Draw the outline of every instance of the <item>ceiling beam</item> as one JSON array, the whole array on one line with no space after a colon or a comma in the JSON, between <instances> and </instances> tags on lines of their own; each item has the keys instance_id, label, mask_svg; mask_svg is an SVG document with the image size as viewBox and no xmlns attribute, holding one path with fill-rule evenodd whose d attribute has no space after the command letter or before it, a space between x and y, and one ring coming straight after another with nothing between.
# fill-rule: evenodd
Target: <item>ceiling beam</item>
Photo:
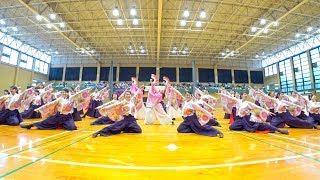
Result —
<instances>
[{"instance_id":1,"label":"ceiling beam","mask_svg":"<svg viewBox=\"0 0 320 180\"><path fill-rule=\"evenodd\" d=\"M47 18L43 17L42 17L46 22L52 24L52 26L60 35L66 39L77 48L81 48L81 47L68 37L55 25L50 22ZM40 15L39 13L28 4L27 4L22 0L18 0L21 4L25 6L25 7L36 15ZM100 64L100 63L97 59L92 56L91 55L88 51L84 49L85 53L92 59L95 61L96 61L96 63Z\"/></svg>"},{"instance_id":2,"label":"ceiling beam","mask_svg":"<svg viewBox=\"0 0 320 180\"><path fill-rule=\"evenodd\" d=\"M157 61L156 59L157 64L159 63L160 53L160 49L161 41L160 43L161 37L161 30L162 14L162 9L163 3L162 5L162 0L158 0L158 24L157 39Z\"/></svg>"},{"instance_id":3,"label":"ceiling beam","mask_svg":"<svg viewBox=\"0 0 320 180\"><path fill-rule=\"evenodd\" d=\"M256 35L254 36L249 40L245 43L236 49L236 51L238 51L247 45L251 42L262 33L264 29L268 29L269 29L270 25L271 27L273 23L269 23L265 28L263 28L259 31L258 31ZM304 4L310 0L304 0L298 4L283 15L279 18L276 20L275 21L279 22L284 18L297 9Z\"/></svg>"}]
</instances>

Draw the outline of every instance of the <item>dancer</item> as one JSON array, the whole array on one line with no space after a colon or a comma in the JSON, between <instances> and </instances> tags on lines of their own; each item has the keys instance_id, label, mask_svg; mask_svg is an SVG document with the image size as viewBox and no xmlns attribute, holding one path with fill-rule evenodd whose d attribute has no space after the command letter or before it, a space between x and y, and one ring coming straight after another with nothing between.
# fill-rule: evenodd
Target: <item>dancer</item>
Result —
<instances>
[{"instance_id":1,"label":"dancer","mask_svg":"<svg viewBox=\"0 0 320 180\"><path fill-rule=\"evenodd\" d=\"M108 116L104 115L102 115L102 116L90 124L93 125L99 125L108 124L112 124L116 121L110 119ZM110 101L98 107L97 106L97 110L101 109L105 107L119 102L118 97L118 95L115 91L112 95L113 100Z\"/></svg>"},{"instance_id":2,"label":"dancer","mask_svg":"<svg viewBox=\"0 0 320 180\"><path fill-rule=\"evenodd\" d=\"M90 88L87 88L69 97L69 90L64 88L61 93L61 97L35 110L40 112L43 118L47 118L45 120L38 122L30 124L21 124L20 127L28 129L31 129L32 127L36 127L41 130L47 130L56 129L61 127L66 130L76 130L77 128L75 125L72 115L74 109L75 103L78 110L86 106L90 99Z\"/></svg>"},{"instance_id":3,"label":"dancer","mask_svg":"<svg viewBox=\"0 0 320 180\"><path fill-rule=\"evenodd\" d=\"M223 133L216 129L211 126L207 125L206 124L212 116L212 114L207 111L196 103L191 100L191 93L187 92L185 96L186 100L184 103L182 111L183 111L184 120L179 126L176 130L180 133L195 133L201 135L214 137L218 135L221 139L224 136Z\"/></svg>"},{"instance_id":4,"label":"dancer","mask_svg":"<svg viewBox=\"0 0 320 180\"><path fill-rule=\"evenodd\" d=\"M33 96L33 91L32 89L28 89L22 93L18 94L18 88L15 86L11 86L10 89L10 95L7 95L0 97L0 108L2 109L0 112L0 124L15 126L19 125L23 120L18 110L22 105L22 101L26 101L24 102L29 105L31 101L31 97Z\"/></svg>"},{"instance_id":5,"label":"dancer","mask_svg":"<svg viewBox=\"0 0 320 180\"><path fill-rule=\"evenodd\" d=\"M166 106L167 112L171 119L174 120L177 118L182 116L182 113L179 107L180 107L182 103L184 98L180 92L170 85L170 80L168 77L164 76L163 79L165 83L165 96L167 100L167 104Z\"/></svg>"},{"instance_id":6,"label":"dancer","mask_svg":"<svg viewBox=\"0 0 320 180\"><path fill-rule=\"evenodd\" d=\"M160 102L163 100L163 95L157 90L155 86L158 85L159 81L157 76L153 74L152 74L150 79L151 85L148 95L146 106L147 109L145 119L145 124L154 124L157 118L160 124L164 125L169 124L174 124L174 122L170 117L164 110Z\"/></svg>"},{"instance_id":7,"label":"dancer","mask_svg":"<svg viewBox=\"0 0 320 180\"><path fill-rule=\"evenodd\" d=\"M136 120L133 115L135 114L135 107L131 99L131 92L129 91L125 91L124 94L124 100L119 102L117 102L99 109L99 112L105 116L107 116L111 119L115 121L115 123L96 132L91 136L94 138L98 136L108 136L112 135L119 134L122 132L127 133L141 133L142 131L140 127L137 123Z\"/></svg>"},{"instance_id":8,"label":"dancer","mask_svg":"<svg viewBox=\"0 0 320 180\"><path fill-rule=\"evenodd\" d=\"M244 130L250 132L264 131L268 131L272 133L277 132L279 132L283 134L288 134L290 133L286 130L282 130L267 123L266 124L266 120L269 114L271 114L270 112L263 108L253 103L246 101L245 102L241 102L238 112L237 118L235 120L229 127L230 130L238 131L242 131Z\"/></svg>"}]
</instances>

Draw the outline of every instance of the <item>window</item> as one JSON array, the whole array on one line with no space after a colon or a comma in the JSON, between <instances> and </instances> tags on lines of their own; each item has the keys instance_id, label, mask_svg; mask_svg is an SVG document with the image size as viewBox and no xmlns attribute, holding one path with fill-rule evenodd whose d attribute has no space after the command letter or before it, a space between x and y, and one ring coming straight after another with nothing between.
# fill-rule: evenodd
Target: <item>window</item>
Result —
<instances>
[{"instance_id":1,"label":"window","mask_svg":"<svg viewBox=\"0 0 320 180\"><path fill-rule=\"evenodd\" d=\"M320 45L320 39L319 41L320 35L319 33L317 36L314 36L296 45L294 45L287 49L276 54L266 58L262 60L262 67L265 67L270 65L273 63L277 62L286 58L293 57L291 56L296 55L313 47L316 47Z\"/></svg>"},{"instance_id":2,"label":"window","mask_svg":"<svg viewBox=\"0 0 320 180\"><path fill-rule=\"evenodd\" d=\"M312 88L311 85L310 73L308 59L307 54L306 52L299 55L294 56L293 58L294 74L296 86L296 90L299 91L305 90L309 90Z\"/></svg>"},{"instance_id":3,"label":"window","mask_svg":"<svg viewBox=\"0 0 320 180\"><path fill-rule=\"evenodd\" d=\"M265 67L265 77L271 76L277 74L277 64L275 64Z\"/></svg>"},{"instance_id":4,"label":"window","mask_svg":"<svg viewBox=\"0 0 320 180\"><path fill-rule=\"evenodd\" d=\"M44 74L48 74L48 68L49 64L40 60L37 59L35 60L34 71L39 72Z\"/></svg>"},{"instance_id":5,"label":"window","mask_svg":"<svg viewBox=\"0 0 320 180\"><path fill-rule=\"evenodd\" d=\"M289 59L287 59L280 62L279 63L279 71L280 69L279 75L280 79L281 89L282 92L286 92L293 91L293 79L291 67L291 60Z\"/></svg>"},{"instance_id":6,"label":"window","mask_svg":"<svg viewBox=\"0 0 320 180\"><path fill-rule=\"evenodd\" d=\"M38 72L40 71L40 61L39 60L35 60L35 63L34 70Z\"/></svg>"},{"instance_id":7,"label":"window","mask_svg":"<svg viewBox=\"0 0 320 180\"><path fill-rule=\"evenodd\" d=\"M313 73L314 81L315 88L320 88L320 57L319 53L320 51L319 47L311 50L310 51L311 61L312 65L312 69Z\"/></svg>"},{"instance_id":8,"label":"window","mask_svg":"<svg viewBox=\"0 0 320 180\"><path fill-rule=\"evenodd\" d=\"M1 32L0 33L0 43L3 47L2 57L1 55L0 60L0 61L14 65L17 65L19 54L20 52L21 54L19 65L19 67L20 67L32 70L33 64L33 60L35 60L35 64L34 71L40 72L41 73L48 74L49 63L51 62L51 56L48 55L26 44L24 44L20 41L8 35L6 35Z\"/></svg>"},{"instance_id":9,"label":"window","mask_svg":"<svg viewBox=\"0 0 320 180\"><path fill-rule=\"evenodd\" d=\"M30 69L31 71L33 63L33 58L25 54L21 54L19 66L25 68Z\"/></svg>"},{"instance_id":10,"label":"window","mask_svg":"<svg viewBox=\"0 0 320 180\"><path fill-rule=\"evenodd\" d=\"M1 59L1 61L7 63L14 65L17 65L17 63L19 52L10 48L6 46L5 47L4 45L2 54Z\"/></svg>"}]
</instances>

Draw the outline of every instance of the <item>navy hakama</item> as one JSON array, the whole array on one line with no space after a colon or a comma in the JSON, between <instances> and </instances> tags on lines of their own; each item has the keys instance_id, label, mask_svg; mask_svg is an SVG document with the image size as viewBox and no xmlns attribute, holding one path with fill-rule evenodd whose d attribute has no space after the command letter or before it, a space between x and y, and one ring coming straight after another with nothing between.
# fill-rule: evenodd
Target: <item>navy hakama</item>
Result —
<instances>
[{"instance_id":1,"label":"navy hakama","mask_svg":"<svg viewBox=\"0 0 320 180\"><path fill-rule=\"evenodd\" d=\"M97 118L101 116L101 115L97 109L95 108L102 105L103 103L102 101L98 100L91 100L88 111L86 112L84 116L89 115L87 116Z\"/></svg>"},{"instance_id":2,"label":"navy hakama","mask_svg":"<svg viewBox=\"0 0 320 180\"><path fill-rule=\"evenodd\" d=\"M211 126L207 125L201 125L198 120L196 114L194 114L191 116L184 117L184 121L181 123L177 129L178 132L181 133L195 133L200 135L216 137L218 134L222 134L220 131L216 129Z\"/></svg>"},{"instance_id":3,"label":"navy hakama","mask_svg":"<svg viewBox=\"0 0 320 180\"><path fill-rule=\"evenodd\" d=\"M261 107L261 105L259 101L255 100L255 103L256 105Z\"/></svg>"},{"instance_id":4,"label":"navy hakama","mask_svg":"<svg viewBox=\"0 0 320 180\"><path fill-rule=\"evenodd\" d=\"M309 117L310 117L312 118L308 118L307 121L308 122L316 126L320 124L320 114L309 113Z\"/></svg>"},{"instance_id":5,"label":"navy hakama","mask_svg":"<svg viewBox=\"0 0 320 180\"><path fill-rule=\"evenodd\" d=\"M270 114L272 115L268 115L267 120L266 118L266 122L271 122L271 120L276 116L274 115ZM270 109L268 110L272 113L274 113L274 109Z\"/></svg>"},{"instance_id":6,"label":"navy hakama","mask_svg":"<svg viewBox=\"0 0 320 180\"><path fill-rule=\"evenodd\" d=\"M236 117L237 108L235 107L232 108L231 117L232 115L235 121Z\"/></svg>"},{"instance_id":7,"label":"navy hakama","mask_svg":"<svg viewBox=\"0 0 320 180\"><path fill-rule=\"evenodd\" d=\"M112 121L109 117L105 116L102 116L95 121L90 124L93 125L101 125L108 124L112 124L116 121Z\"/></svg>"},{"instance_id":8,"label":"navy hakama","mask_svg":"<svg viewBox=\"0 0 320 180\"><path fill-rule=\"evenodd\" d=\"M225 112L224 119L230 119L230 114L226 113Z\"/></svg>"},{"instance_id":9,"label":"navy hakama","mask_svg":"<svg viewBox=\"0 0 320 180\"><path fill-rule=\"evenodd\" d=\"M10 125L15 126L20 124L23 120L18 110L13 110L13 111L8 109L4 109L0 111L0 124L6 125Z\"/></svg>"},{"instance_id":10,"label":"navy hakama","mask_svg":"<svg viewBox=\"0 0 320 180\"><path fill-rule=\"evenodd\" d=\"M34 111L36 109L42 106L44 104L38 105L33 105L32 101L30 104L30 108L21 113L22 118L25 119L40 118L41 118L41 113Z\"/></svg>"},{"instance_id":11,"label":"navy hakama","mask_svg":"<svg viewBox=\"0 0 320 180\"><path fill-rule=\"evenodd\" d=\"M75 122L76 121L81 121L82 119L80 115L80 111L77 111L77 109L75 107L74 110L72 114L72 116Z\"/></svg>"},{"instance_id":12,"label":"navy hakama","mask_svg":"<svg viewBox=\"0 0 320 180\"><path fill-rule=\"evenodd\" d=\"M309 122L305 120L303 120L290 114L290 113L291 112L287 111L282 113L277 113L276 117L271 120L271 125L275 126L276 127L284 127L284 123L288 125L289 127L296 128L302 128L309 129L316 128L316 126Z\"/></svg>"},{"instance_id":13,"label":"navy hakama","mask_svg":"<svg viewBox=\"0 0 320 180\"><path fill-rule=\"evenodd\" d=\"M51 116L44 120L43 121L34 123L33 125L37 127L38 129L45 130L57 129L57 128L61 127L66 130L76 130L77 128L75 125L72 115L72 114L65 115L58 112L58 113L52 116Z\"/></svg>"},{"instance_id":14,"label":"navy hakama","mask_svg":"<svg viewBox=\"0 0 320 180\"><path fill-rule=\"evenodd\" d=\"M208 122L207 124L206 122L206 125L213 126L221 126L219 122L218 122L216 118L211 118Z\"/></svg>"},{"instance_id":15,"label":"navy hakama","mask_svg":"<svg viewBox=\"0 0 320 180\"><path fill-rule=\"evenodd\" d=\"M120 134L123 130L124 133L141 133L142 131L140 127L137 123L135 118L131 115L127 116L124 116L124 119L119 121L117 121L113 124L100 130L93 134L93 137L96 137L97 135L104 136L108 136L116 134Z\"/></svg>"},{"instance_id":16,"label":"navy hakama","mask_svg":"<svg viewBox=\"0 0 320 180\"><path fill-rule=\"evenodd\" d=\"M269 132L274 133L274 132L279 131L278 128L275 127L266 123L264 123L254 122L250 121L250 115L246 115L248 116L241 117L237 117L237 118L234 122L234 123L229 126L229 129L232 130L236 131L240 131L244 130L249 132L264 131L268 130Z\"/></svg>"}]
</instances>

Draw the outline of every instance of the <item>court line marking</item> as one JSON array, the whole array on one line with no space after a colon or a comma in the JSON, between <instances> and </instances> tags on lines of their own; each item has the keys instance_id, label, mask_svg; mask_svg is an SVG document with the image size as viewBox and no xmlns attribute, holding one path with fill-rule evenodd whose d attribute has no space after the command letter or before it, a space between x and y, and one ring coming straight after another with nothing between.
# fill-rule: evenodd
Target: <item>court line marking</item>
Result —
<instances>
[{"instance_id":1,"label":"court line marking","mask_svg":"<svg viewBox=\"0 0 320 180\"><path fill-rule=\"evenodd\" d=\"M93 135L90 134L75 141L62 147L55 150L41 157L34 159L33 161L18 167L19 168L16 168L1 175L0 174L0 179L5 177L16 172L29 166L41 160L46 158L47 157L60 151L77 143L84 140L89 137ZM14 155L9 156L11 157Z\"/></svg>"},{"instance_id":2,"label":"court line marking","mask_svg":"<svg viewBox=\"0 0 320 180\"><path fill-rule=\"evenodd\" d=\"M49 139L53 137L54 137L67 133L72 132L70 131L65 131L63 132L49 136L38 140L32 142L32 143L36 143L44 140ZM25 146L28 146L29 144L30 143L25 143L27 144L19 145L6 149L2 150L1 149L0 153L2 153L15 149Z\"/></svg>"},{"instance_id":3,"label":"court line marking","mask_svg":"<svg viewBox=\"0 0 320 180\"><path fill-rule=\"evenodd\" d=\"M239 134L245 137L258 141L262 143L267 144L280 149L291 152L295 154L297 154L309 159L313 160L317 162L320 162L320 160L309 156L305 156L304 154L297 152L296 151L284 148L278 145L276 145L272 143L262 140L258 138L253 137L245 134L245 133L238 132L236 131L231 131L235 133L235 134ZM311 149L310 147L309 149ZM319 151L318 149L317 151Z\"/></svg>"},{"instance_id":4,"label":"court line marking","mask_svg":"<svg viewBox=\"0 0 320 180\"><path fill-rule=\"evenodd\" d=\"M210 169L227 167L240 166L257 164L274 162L295 159L302 158L305 156L311 156L320 154L320 152L316 152L318 153L311 153L299 155L276 158L267 159L250 161L231 163L218 164L208 165L183 166L131 166L115 165L103 164L85 163L69 161L56 160L52 159L46 159L42 158L40 162L46 162L59 164L72 165L88 167L93 167L109 169L115 169L136 170L187 170L206 169ZM15 155L11 157L32 160L33 162L37 160L38 158L26 156Z\"/></svg>"},{"instance_id":5,"label":"court line marking","mask_svg":"<svg viewBox=\"0 0 320 180\"><path fill-rule=\"evenodd\" d=\"M320 147L320 145L315 144L303 141L294 139L281 136L273 134L269 134L269 135L279 137L285 139L291 140L292 141L299 142L305 144L314 146L319 147Z\"/></svg>"}]
</instances>

